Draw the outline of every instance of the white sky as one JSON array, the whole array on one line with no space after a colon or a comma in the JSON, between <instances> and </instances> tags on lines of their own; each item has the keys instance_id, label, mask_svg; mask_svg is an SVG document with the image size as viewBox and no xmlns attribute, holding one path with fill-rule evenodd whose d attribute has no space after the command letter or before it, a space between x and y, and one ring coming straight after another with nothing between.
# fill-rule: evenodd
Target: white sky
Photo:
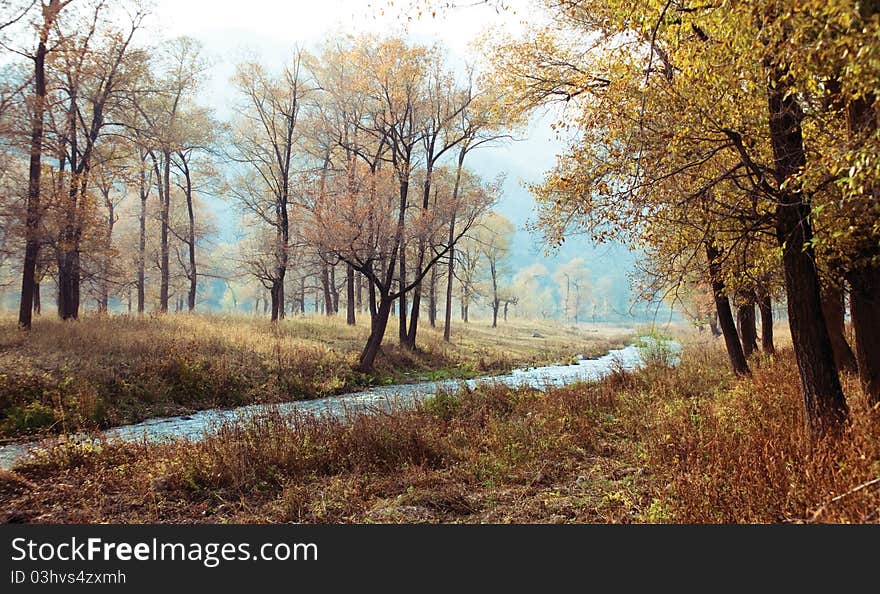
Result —
<instances>
[{"instance_id":1,"label":"white sky","mask_svg":"<svg viewBox=\"0 0 880 594\"><path fill-rule=\"evenodd\" d=\"M499 11L487 4L439 11L434 19L427 15L407 21L405 11L380 0L224 0L156 0L157 6L155 13L165 36L188 35L205 39L217 39L221 36L228 49L235 50L241 45L248 46L255 43L265 47L289 47L297 43L308 45L336 32L399 32L405 27L408 34L415 39L438 39L457 54L465 55L472 40L486 31L499 27L509 31L522 30L522 18L527 12L528 0L510 1L511 9ZM443 4L446 0L432 0L437 4ZM397 5L403 4L406 0L398 0Z\"/></svg>"}]
</instances>

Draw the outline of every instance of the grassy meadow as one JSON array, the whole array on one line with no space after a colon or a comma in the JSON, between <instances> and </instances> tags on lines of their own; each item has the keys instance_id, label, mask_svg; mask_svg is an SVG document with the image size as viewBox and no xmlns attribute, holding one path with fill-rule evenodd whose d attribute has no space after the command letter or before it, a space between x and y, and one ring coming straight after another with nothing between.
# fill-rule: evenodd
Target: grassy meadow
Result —
<instances>
[{"instance_id":1,"label":"grassy meadow","mask_svg":"<svg viewBox=\"0 0 880 594\"><path fill-rule=\"evenodd\" d=\"M21 333L11 315L0 316L0 436L9 439L28 435L96 429L135 422L151 417L181 414L207 408L290 401L338 394L372 385L432 379L465 378L503 372L515 367L566 361L579 354L595 356L632 341L634 330L606 325L599 330L547 322L512 321L494 329L485 320L453 325L452 342L443 342L441 329L421 328L416 352L397 347L395 319L391 323L374 374L366 375L353 370L369 331L367 319L352 328L339 319L321 316L289 318L276 326L261 317L205 315L88 317L74 323L45 318L37 320L31 333Z\"/></svg>"},{"instance_id":2,"label":"grassy meadow","mask_svg":"<svg viewBox=\"0 0 880 594\"><path fill-rule=\"evenodd\" d=\"M198 442L61 445L11 471L0 473L0 505L8 522L383 522L877 522L880 492L873 480L880 468L880 411L866 409L855 378L845 378L853 421L836 441L812 443L805 429L796 367L791 347L783 347L775 357L755 358L753 378L737 379L730 375L721 344L691 340L677 368L654 364L633 372L616 371L599 381L540 391L497 387L439 394L413 410L341 420L269 414L247 425L223 427L218 434Z\"/></svg>"}]
</instances>

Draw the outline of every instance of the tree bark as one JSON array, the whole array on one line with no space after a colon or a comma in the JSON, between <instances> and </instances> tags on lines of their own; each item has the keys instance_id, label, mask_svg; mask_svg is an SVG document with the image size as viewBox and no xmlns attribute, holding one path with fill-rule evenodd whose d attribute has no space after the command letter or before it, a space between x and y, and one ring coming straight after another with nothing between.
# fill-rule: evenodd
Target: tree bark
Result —
<instances>
[{"instance_id":1,"label":"tree bark","mask_svg":"<svg viewBox=\"0 0 880 594\"><path fill-rule=\"evenodd\" d=\"M718 319L717 308L716 311L712 318L710 318L709 323L710 329L713 337L718 337L722 335L722 334L718 326Z\"/></svg>"},{"instance_id":2,"label":"tree bark","mask_svg":"<svg viewBox=\"0 0 880 594\"><path fill-rule=\"evenodd\" d=\"M846 339L845 332L845 316L844 295L843 290L838 286L829 284L821 289L821 298L822 308L833 352L834 359L838 370L855 373L858 369L855 356Z\"/></svg>"},{"instance_id":3,"label":"tree bark","mask_svg":"<svg viewBox=\"0 0 880 594\"><path fill-rule=\"evenodd\" d=\"M39 316L41 315L41 282L34 282L33 307L33 311L34 315Z\"/></svg>"},{"instance_id":4,"label":"tree bark","mask_svg":"<svg viewBox=\"0 0 880 594\"><path fill-rule=\"evenodd\" d=\"M325 315L330 316L333 314L331 287L330 286L329 265L325 263L322 263L321 276L321 280L324 297L324 311Z\"/></svg>"},{"instance_id":5,"label":"tree bark","mask_svg":"<svg viewBox=\"0 0 880 594\"><path fill-rule=\"evenodd\" d=\"M148 189L146 181L145 163L146 155L141 155L141 169L139 179L139 195L140 201L139 224L139 238L137 272L137 311L140 316L145 312L145 273L146 251L146 217L148 193Z\"/></svg>"},{"instance_id":6,"label":"tree bark","mask_svg":"<svg viewBox=\"0 0 880 594\"><path fill-rule=\"evenodd\" d=\"M187 161L186 154L179 153L181 168L184 174L185 186L185 194L188 217L188 230L187 241L189 265L188 275L189 283L189 288L187 296L187 308L189 312L194 311L196 303L197 289L198 280L195 247L195 224L192 185L191 175ZM284 306L282 301L281 305L282 311Z\"/></svg>"},{"instance_id":7,"label":"tree bark","mask_svg":"<svg viewBox=\"0 0 880 594\"><path fill-rule=\"evenodd\" d=\"M771 354L775 353L773 333L773 324L772 301L768 293L763 293L759 296L758 303L761 319L761 348L767 354Z\"/></svg>"},{"instance_id":8,"label":"tree bark","mask_svg":"<svg viewBox=\"0 0 880 594\"><path fill-rule=\"evenodd\" d=\"M45 63L47 52L47 41L59 8L59 0L52 0L49 5L43 9L43 20L37 50L34 56L34 111L31 126L31 134L29 164L29 179L26 209L25 250L23 266L19 318L19 327L24 330L31 329L37 263L40 248L39 229L42 216L41 195L41 164L44 129L44 120L47 91L45 72Z\"/></svg>"},{"instance_id":9,"label":"tree bark","mask_svg":"<svg viewBox=\"0 0 880 594\"><path fill-rule=\"evenodd\" d=\"M358 370L363 373L368 373L372 372L387 326L393 302L387 298L383 298L378 307L375 315L371 316L371 332L363 351L359 359Z\"/></svg>"},{"instance_id":10,"label":"tree bark","mask_svg":"<svg viewBox=\"0 0 880 594\"><path fill-rule=\"evenodd\" d=\"M856 354L860 381L865 395L870 405L874 406L880 403L880 300L880 269L873 267L865 267L852 272L848 275L851 288L850 297L851 318L855 334Z\"/></svg>"},{"instance_id":11,"label":"tree bark","mask_svg":"<svg viewBox=\"0 0 880 594\"><path fill-rule=\"evenodd\" d=\"M169 225L170 203L170 168L171 164L170 151L163 149L163 174L159 181L158 186L161 203L160 257L160 304L159 309L162 314L168 312L170 263L169 252Z\"/></svg>"},{"instance_id":12,"label":"tree bark","mask_svg":"<svg viewBox=\"0 0 880 594\"><path fill-rule=\"evenodd\" d=\"M753 298L749 298L737 307L737 322L739 333L744 355L748 358L757 351L757 339L756 322L755 305Z\"/></svg>"},{"instance_id":13,"label":"tree bark","mask_svg":"<svg viewBox=\"0 0 880 594\"><path fill-rule=\"evenodd\" d=\"M347 319L347 325L356 325L356 319L355 284L355 271L349 264L346 271L347 275L346 281L347 291L346 299Z\"/></svg>"},{"instance_id":14,"label":"tree bark","mask_svg":"<svg viewBox=\"0 0 880 594\"><path fill-rule=\"evenodd\" d=\"M880 403L880 307L878 307L878 297L880 289L880 270L874 263L878 256L876 242L873 242L865 255L870 258L870 263L861 265L849 273L852 324L854 329L859 376L863 391L868 401L872 406ZM847 126L851 137L857 139L876 133L878 117L875 107L877 97L873 92L869 92L847 104ZM880 0L866 0L859 3L860 15L865 22L880 13ZM880 196L880 187L874 185L865 193L864 200L865 204L876 204Z\"/></svg>"},{"instance_id":15,"label":"tree bark","mask_svg":"<svg viewBox=\"0 0 880 594\"><path fill-rule=\"evenodd\" d=\"M725 286L721 274L720 251L713 245L707 242L706 251L709 267L710 280L720 328L725 341L725 344L732 370L737 375L747 375L751 374L734 322L729 300L725 292Z\"/></svg>"},{"instance_id":16,"label":"tree bark","mask_svg":"<svg viewBox=\"0 0 880 594\"><path fill-rule=\"evenodd\" d=\"M811 210L808 198L795 188L789 188L791 181L801 170L806 162L800 122L803 116L796 93L791 93L783 83L784 73L771 65L768 90L769 129L774 158L774 174L778 189L776 216L776 235L783 252L782 257L790 328L800 376L809 429L815 437L838 430L849 413L840 383L821 303L820 286L812 243Z\"/></svg>"},{"instance_id":17,"label":"tree bark","mask_svg":"<svg viewBox=\"0 0 880 594\"><path fill-rule=\"evenodd\" d=\"M399 251L399 264L398 281L401 294L399 298L398 311L398 332L400 345L406 348L412 348L409 342L407 318L407 305L408 301L406 295L403 290L406 286L407 279L406 268L406 246L403 238L401 237Z\"/></svg>"},{"instance_id":18,"label":"tree bark","mask_svg":"<svg viewBox=\"0 0 880 594\"><path fill-rule=\"evenodd\" d=\"M429 323L432 328L436 328L437 308L436 289L437 291L437 276L436 267L434 267L431 272L429 286L429 300L428 307Z\"/></svg>"}]
</instances>

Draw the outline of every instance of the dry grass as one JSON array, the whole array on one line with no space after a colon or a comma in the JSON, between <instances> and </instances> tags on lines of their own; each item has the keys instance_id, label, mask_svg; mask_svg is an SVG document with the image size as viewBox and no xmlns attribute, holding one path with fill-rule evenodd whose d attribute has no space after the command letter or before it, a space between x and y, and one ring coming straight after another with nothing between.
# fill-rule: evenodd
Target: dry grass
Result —
<instances>
[{"instance_id":1,"label":"dry grass","mask_svg":"<svg viewBox=\"0 0 880 594\"><path fill-rule=\"evenodd\" d=\"M337 318L316 317L292 318L275 327L266 320L247 316L173 315L158 318L90 317L70 324L51 319L38 319L29 335L18 331L13 317L0 317L0 434L13 435L45 430L60 432L111 426L139 421L147 417L179 414L211 407L285 401L337 394L372 384L490 374L517 366L553 362L579 353L594 355L623 344L632 337L632 330L614 327L598 332L552 324L513 322L493 330L484 322L455 325L452 343L445 343L437 330L426 328L420 332L418 352L398 348L393 337L397 326L392 323L374 374L364 375L352 370L368 333L367 320L352 328Z\"/></svg>"},{"instance_id":2,"label":"dry grass","mask_svg":"<svg viewBox=\"0 0 880 594\"><path fill-rule=\"evenodd\" d=\"M59 447L39 459L0 476L0 505L9 521L58 522L720 522L877 522L880 511L880 412L866 409L852 378L845 379L853 418L844 435L833 441L811 445L804 430L796 372L791 351L784 348L776 358L753 361L754 379L733 380L719 345L698 344L688 348L678 369L654 366L632 373L616 372L601 381L541 392L487 387L457 394L441 394L416 409L340 420L270 414L245 426L226 426L206 440L155 445L114 443Z\"/></svg>"}]
</instances>

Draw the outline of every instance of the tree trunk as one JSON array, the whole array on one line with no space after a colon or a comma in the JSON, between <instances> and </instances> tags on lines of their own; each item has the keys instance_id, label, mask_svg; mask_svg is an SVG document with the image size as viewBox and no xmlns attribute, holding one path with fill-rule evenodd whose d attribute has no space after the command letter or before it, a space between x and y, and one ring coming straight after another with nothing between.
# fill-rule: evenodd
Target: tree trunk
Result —
<instances>
[{"instance_id":1,"label":"tree trunk","mask_svg":"<svg viewBox=\"0 0 880 594\"><path fill-rule=\"evenodd\" d=\"M306 305L305 301L306 299L306 295L305 276L300 277L300 313L305 316L306 310Z\"/></svg>"},{"instance_id":2,"label":"tree trunk","mask_svg":"<svg viewBox=\"0 0 880 594\"><path fill-rule=\"evenodd\" d=\"M848 274L851 287L850 297L851 317L854 330L859 376L863 391L870 405L874 406L880 403L880 301L880 269L873 267L859 269Z\"/></svg>"},{"instance_id":3,"label":"tree trunk","mask_svg":"<svg viewBox=\"0 0 880 594\"><path fill-rule=\"evenodd\" d=\"M774 354L775 350L773 334L773 324L772 301L768 293L762 293L758 300L758 306L761 318L761 348L767 354Z\"/></svg>"},{"instance_id":4,"label":"tree trunk","mask_svg":"<svg viewBox=\"0 0 880 594\"><path fill-rule=\"evenodd\" d=\"M189 312L194 311L196 303L197 287L197 269L195 249L195 225L191 178L189 169L185 155L180 155L181 165L184 171L185 183L185 193L188 217L188 235L187 240L189 263L189 268L188 272L189 280L189 288L187 298L187 308ZM282 301L281 306L283 310L284 306Z\"/></svg>"},{"instance_id":5,"label":"tree trunk","mask_svg":"<svg viewBox=\"0 0 880 594\"><path fill-rule=\"evenodd\" d=\"M163 153L164 163L164 173L158 184L160 190L161 210L160 271L160 312L165 314L168 310L170 262L169 253L169 225L170 203L170 170L171 162L170 151L164 149Z\"/></svg>"},{"instance_id":6,"label":"tree trunk","mask_svg":"<svg viewBox=\"0 0 880 594\"><path fill-rule=\"evenodd\" d=\"M872 406L880 403L880 307L878 307L878 295L880 295L880 269L872 264L861 266L849 273L852 324L854 328L857 360L860 380L864 394ZM852 138L859 139L876 133L878 121L875 94L870 92L850 102L847 107L847 127ZM865 22L869 21L880 12L880 0L867 0L859 3L860 15ZM876 184L866 191L863 203L874 206L880 198L880 188ZM877 256L877 245L874 241L866 255L875 260Z\"/></svg>"},{"instance_id":7,"label":"tree trunk","mask_svg":"<svg viewBox=\"0 0 880 594\"><path fill-rule=\"evenodd\" d=\"M854 373L858 370L855 356L846 339L845 332L845 317L844 294L842 288L829 284L821 289L821 305L831 343L834 359L838 370Z\"/></svg>"},{"instance_id":8,"label":"tree trunk","mask_svg":"<svg viewBox=\"0 0 880 594\"><path fill-rule=\"evenodd\" d=\"M384 337L393 303L393 301L383 297L378 307L375 315L371 317L371 332L363 351L359 359L358 370L363 373L369 373L373 371L374 364Z\"/></svg>"},{"instance_id":9,"label":"tree trunk","mask_svg":"<svg viewBox=\"0 0 880 594\"><path fill-rule=\"evenodd\" d=\"M139 241L138 250L137 277L137 311L140 316L145 312L145 273L146 251L146 217L148 193L147 188L144 158L141 164L140 183Z\"/></svg>"},{"instance_id":10,"label":"tree trunk","mask_svg":"<svg viewBox=\"0 0 880 594\"><path fill-rule=\"evenodd\" d=\"M800 122L803 116L798 102L798 96L783 84L784 74L774 67L771 71L768 91L769 129L774 158L774 174L779 191L776 212L776 235L783 252L782 256L790 329L800 375L809 429L815 437L837 430L847 418L848 410L839 379L830 339L821 306L820 286L812 244L811 209L807 198L795 188L789 187L792 179L799 174L806 162Z\"/></svg>"},{"instance_id":11,"label":"tree trunk","mask_svg":"<svg viewBox=\"0 0 880 594\"><path fill-rule=\"evenodd\" d=\"M44 119L47 91L45 72L45 61L47 53L47 40L55 18L58 0L51 0L48 10L43 8L43 23L37 50L34 56L34 111L31 126L29 165L29 178L26 208L25 251L23 266L19 318L19 327L27 331L31 328L34 303L34 288L36 280L36 269L40 246L39 229L42 215L41 196L41 163L44 128Z\"/></svg>"},{"instance_id":12,"label":"tree trunk","mask_svg":"<svg viewBox=\"0 0 880 594\"><path fill-rule=\"evenodd\" d=\"M335 315L339 313L339 292L336 285L335 266L329 266L330 279L330 283L332 302L332 313Z\"/></svg>"},{"instance_id":13,"label":"tree trunk","mask_svg":"<svg viewBox=\"0 0 880 594\"><path fill-rule=\"evenodd\" d=\"M346 301L347 315L347 325L356 325L355 280L355 270L349 265L347 265L347 277L346 281L347 289Z\"/></svg>"},{"instance_id":14,"label":"tree trunk","mask_svg":"<svg viewBox=\"0 0 880 594\"><path fill-rule=\"evenodd\" d=\"M455 232L456 214L454 211L451 218L448 239L449 245L445 310L444 331L444 340L449 342L451 335L451 327L454 273L455 253L455 248L454 244ZM464 160L467 153L467 146L463 145L460 149L457 162L455 182L453 188L452 199L453 203L456 203L460 189L460 183Z\"/></svg>"},{"instance_id":15,"label":"tree trunk","mask_svg":"<svg viewBox=\"0 0 880 594\"><path fill-rule=\"evenodd\" d=\"M757 339L756 322L755 305L752 298L748 298L745 303L743 303L737 307L737 322L739 333L744 355L747 359L757 351Z\"/></svg>"},{"instance_id":16,"label":"tree trunk","mask_svg":"<svg viewBox=\"0 0 880 594\"><path fill-rule=\"evenodd\" d=\"M321 276L321 280L324 297L324 313L328 316L332 316L332 297L330 284L329 265L325 263L322 263Z\"/></svg>"},{"instance_id":17,"label":"tree trunk","mask_svg":"<svg viewBox=\"0 0 880 594\"><path fill-rule=\"evenodd\" d=\"M716 311L712 317L710 318L709 323L710 329L713 337L718 337L722 335L722 333L718 325L718 319L717 308Z\"/></svg>"},{"instance_id":18,"label":"tree trunk","mask_svg":"<svg viewBox=\"0 0 880 594\"><path fill-rule=\"evenodd\" d=\"M41 315L41 282L34 282L33 305L33 314L37 316Z\"/></svg>"},{"instance_id":19,"label":"tree trunk","mask_svg":"<svg viewBox=\"0 0 880 594\"><path fill-rule=\"evenodd\" d=\"M61 232L61 245L57 257L59 293L59 316L62 320L77 319L80 301L80 250L81 228L79 209L79 196L85 196L88 171L84 170L77 176L72 174L70 186L67 197L67 215L64 226ZM72 166L72 171L77 170ZM74 136L74 145L76 141Z\"/></svg>"},{"instance_id":20,"label":"tree trunk","mask_svg":"<svg viewBox=\"0 0 880 594\"><path fill-rule=\"evenodd\" d=\"M707 243L706 250L709 267L710 280L720 328L725 341L725 344L732 370L737 375L750 375L750 370L734 322L729 300L725 292L725 287L721 275L720 253L714 245Z\"/></svg>"},{"instance_id":21,"label":"tree trunk","mask_svg":"<svg viewBox=\"0 0 880 594\"><path fill-rule=\"evenodd\" d=\"M283 283L283 278L279 279L275 278L270 290L271 308L271 321L276 322L283 317L283 292L280 288Z\"/></svg>"},{"instance_id":22,"label":"tree trunk","mask_svg":"<svg viewBox=\"0 0 880 594\"><path fill-rule=\"evenodd\" d=\"M429 300L428 307L429 323L432 328L436 328L437 308L436 290L437 288L437 276L436 267L432 267L429 285Z\"/></svg>"},{"instance_id":23,"label":"tree trunk","mask_svg":"<svg viewBox=\"0 0 880 594\"><path fill-rule=\"evenodd\" d=\"M371 281L368 286L368 290L369 312L371 316L371 319L376 317L378 314L375 286Z\"/></svg>"},{"instance_id":24,"label":"tree trunk","mask_svg":"<svg viewBox=\"0 0 880 594\"><path fill-rule=\"evenodd\" d=\"M407 299L406 295L403 291L406 286L406 281L407 277L406 270L406 247L403 239L401 238L399 249L399 268L398 281L401 294L399 298L398 311L398 332L400 345L407 348L411 346L408 340L407 307Z\"/></svg>"}]
</instances>

